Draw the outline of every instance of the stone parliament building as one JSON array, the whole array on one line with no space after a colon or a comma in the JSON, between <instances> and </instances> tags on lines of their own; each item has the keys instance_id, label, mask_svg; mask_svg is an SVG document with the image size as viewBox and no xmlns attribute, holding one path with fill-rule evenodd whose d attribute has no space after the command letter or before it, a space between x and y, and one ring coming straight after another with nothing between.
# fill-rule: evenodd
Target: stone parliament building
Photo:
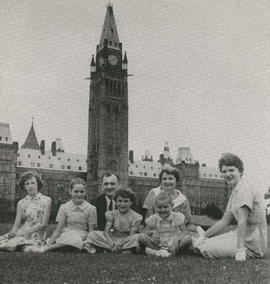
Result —
<instances>
[{"instance_id":1,"label":"stone parliament building","mask_svg":"<svg viewBox=\"0 0 270 284\"><path fill-rule=\"evenodd\" d=\"M194 160L189 147L179 147L176 159L171 158L167 141L158 161L154 160L149 150L146 151L141 160L135 161L133 151L128 151L128 62L126 53L123 54L122 47L118 34L112 6L108 5L99 43L96 48L96 55L92 57L90 68L90 87L88 119L89 123L87 156L66 153L61 138L54 139L48 150L43 139L39 143L35 133L33 122L23 146L19 147L18 143L12 141L9 124L0 122L0 221L14 215L16 208L16 202L26 194L17 185L21 176L25 171L33 170L39 173L44 183L42 192L52 198L52 211L51 218L54 218L61 203L69 200L68 187L70 180L74 177L80 177L87 182L87 199L89 200L100 194L101 177L105 171L110 170L118 174L122 185L127 185L134 190L137 195L139 209L149 189L159 186L158 174L162 167L167 164L173 165L179 169L181 176L180 181L177 187L186 195L189 200L193 214L200 214L208 204L215 203L221 210L225 209L229 193L225 183L222 179L217 168L211 168Z\"/></svg>"}]
</instances>

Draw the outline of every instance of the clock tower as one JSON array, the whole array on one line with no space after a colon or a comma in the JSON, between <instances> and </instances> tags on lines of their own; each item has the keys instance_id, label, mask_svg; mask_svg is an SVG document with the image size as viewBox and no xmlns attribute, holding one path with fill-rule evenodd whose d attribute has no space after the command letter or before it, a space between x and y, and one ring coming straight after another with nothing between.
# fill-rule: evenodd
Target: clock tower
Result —
<instances>
[{"instance_id":1,"label":"clock tower","mask_svg":"<svg viewBox=\"0 0 270 284\"><path fill-rule=\"evenodd\" d=\"M113 7L109 4L107 10L103 27L99 43L96 48L96 55L93 54L90 69L90 87L88 137L87 172L87 177L88 199L91 199L100 194L100 186L102 182L102 177L105 172L109 170L117 174L120 178L120 183L127 186L128 178L128 101L127 64L128 64L126 52L123 57L122 44L119 39L113 11Z\"/></svg>"}]
</instances>

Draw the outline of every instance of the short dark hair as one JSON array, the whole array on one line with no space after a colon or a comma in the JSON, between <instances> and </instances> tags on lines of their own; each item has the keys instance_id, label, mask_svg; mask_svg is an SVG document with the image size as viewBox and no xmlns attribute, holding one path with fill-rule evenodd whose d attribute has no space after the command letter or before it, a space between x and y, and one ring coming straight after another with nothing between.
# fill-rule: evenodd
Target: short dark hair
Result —
<instances>
[{"instance_id":1,"label":"short dark hair","mask_svg":"<svg viewBox=\"0 0 270 284\"><path fill-rule=\"evenodd\" d=\"M132 189L126 187L122 187L124 188L121 188L115 192L114 196L114 200L117 201L117 198L120 197L125 198L129 198L131 200L133 207L136 203L136 195Z\"/></svg>"},{"instance_id":2,"label":"short dark hair","mask_svg":"<svg viewBox=\"0 0 270 284\"><path fill-rule=\"evenodd\" d=\"M74 178L73 178L69 184L69 189L72 190L76 184L82 184L85 188L86 186L86 182L82 179L78 177Z\"/></svg>"},{"instance_id":3,"label":"short dark hair","mask_svg":"<svg viewBox=\"0 0 270 284\"><path fill-rule=\"evenodd\" d=\"M23 174L21 177L19 184L22 189L25 190L25 182L30 179L34 177L36 179L38 187L38 192L39 192L43 185L43 183L40 177L36 172L29 171L24 173Z\"/></svg>"},{"instance_id":4,"label":"short dark hair","mask_svg":"<svg viewBox=\"0 0 270 284\"><path fill-rule=\"evenodd\" d=\"M241 173L243 173L244 169L243 161L236 155L231 153L224 153L221 157L218 162L220 173L222 170L222 166L232 166L236 167L239 171Z\"/></svg>"},{"instance_id":5,"label":"short dark hair","mask_svg":"<svg viewBox=\"0 0 270 284\"><path fill-rule=\"evenodd\" d=\"M103 181L104 177L109 177L113 175L115 175L116 176L118 183L120 179L119 176L119 175L114 172L110 171L107 171L103 174L102 179Z\"/></svg>"},{"instance_id":6,"label":"short dark hair","mask_svg":"<svg viewBox=\"0 0 270 284\"><path fill-rule=\"evenodd\" d=\"M166 173L172 175L176 178L176 182L179 182L180 180L180 174L179 170L171 166L164 166L159 174L159 179L161 183L163 173Z\"/></svg>"}]
</instances>

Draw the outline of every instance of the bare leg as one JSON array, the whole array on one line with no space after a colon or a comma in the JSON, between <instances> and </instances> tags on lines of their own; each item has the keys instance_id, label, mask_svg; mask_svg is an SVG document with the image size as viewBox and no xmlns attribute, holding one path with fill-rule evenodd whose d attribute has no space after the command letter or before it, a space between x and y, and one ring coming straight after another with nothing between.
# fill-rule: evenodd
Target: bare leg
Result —
<instances>
[{"instance_id":1,"label":"bare leg","mask_svg":"<svg viewBox=\"0 0 270 284\"><path fill-rule=\"evenodd\" d=\"M139 234L138 238L139 244L144 246L147 247L154 249L158 249L158 247L157 246L149 236L143 233Z\"/></svg>"}]
</instances>

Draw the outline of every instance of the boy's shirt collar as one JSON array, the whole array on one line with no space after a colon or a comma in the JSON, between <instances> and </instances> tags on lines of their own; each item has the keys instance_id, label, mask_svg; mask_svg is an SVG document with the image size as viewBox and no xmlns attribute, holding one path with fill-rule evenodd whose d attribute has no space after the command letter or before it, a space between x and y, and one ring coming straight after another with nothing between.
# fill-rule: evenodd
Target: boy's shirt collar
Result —
<instances>
[{"instance_id":1,"label":"boy's shirt collar","mask_svg":"<svg viewBox=\"0 0 270 284\"><path fill-rule=\"evenodd\" d=\"M165 218L160 217L159 213L158 215L157 213L157 217L158 221L166 221L164 220L169 221L173 220L172 219L172 211L169 216Z\"/></svg>"}]
</instances>

